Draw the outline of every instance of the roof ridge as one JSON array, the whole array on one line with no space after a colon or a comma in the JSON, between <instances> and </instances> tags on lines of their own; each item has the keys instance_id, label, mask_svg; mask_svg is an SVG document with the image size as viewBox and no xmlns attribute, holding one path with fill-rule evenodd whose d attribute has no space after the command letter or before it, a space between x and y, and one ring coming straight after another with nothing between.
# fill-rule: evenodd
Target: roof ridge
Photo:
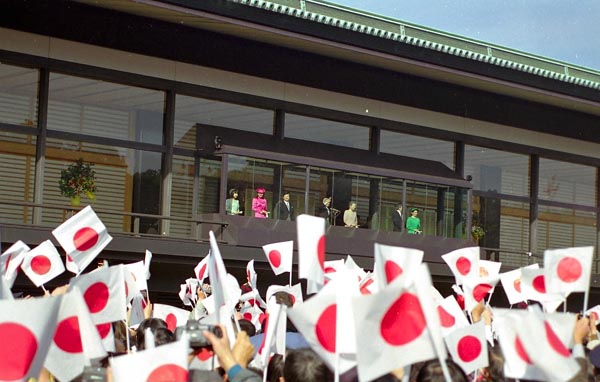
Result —
<instances>
[{"instance_id":1,"label":"roof ridge","mask_svg":"<svg viewBox=\"0 0 600 382\"><path fill-rule=\"evenodd\" d=\"M577 85L594 89L600 89L600 73L588 68L578 66L496 45L483 42L386 17L372 14L330 3L316 0L229 0L237 3L328 25L391 40L485 63ZM425 37L437 37L444 42L430 40ZM317 10L333 10L329 15ZM373 20L373 25L369 25L361 21ZM342 12L341 17L335 17L335 11ZM457 43L452 45L448 44L453 42Z\"/></svg>"}]
</instances>

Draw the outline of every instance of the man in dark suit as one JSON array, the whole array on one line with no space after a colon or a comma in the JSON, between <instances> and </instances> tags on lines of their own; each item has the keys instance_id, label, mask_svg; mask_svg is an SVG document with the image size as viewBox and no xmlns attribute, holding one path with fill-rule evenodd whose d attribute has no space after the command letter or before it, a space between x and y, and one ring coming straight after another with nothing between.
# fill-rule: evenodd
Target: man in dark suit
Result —
<instances>
[{"instance_id":1,"label":"man in dark suit","mask_svg":"<svg viewBox=\"0 0 600 382\"><path fill-rule=\"evenodd\" d=\"M290 192L284 191L283 195L281 200L277 202L274 210L275 214L275 218L281 220L294 221L295 219L294 212L294 208L290 201Z\"/></svg>"},{"instance_id":2,"label":"man in dark suit","mask_svg":"<svg viewBox=\"0 0 600 382\"><path fill-rule=\"evenodd\" d=\"M404 221L402 211L402 204L398 204L397 206L397 210L396 210L392 213L393 227L393 231L400 232L402 232L404 227Z\"/></svg>"}]
</instances>

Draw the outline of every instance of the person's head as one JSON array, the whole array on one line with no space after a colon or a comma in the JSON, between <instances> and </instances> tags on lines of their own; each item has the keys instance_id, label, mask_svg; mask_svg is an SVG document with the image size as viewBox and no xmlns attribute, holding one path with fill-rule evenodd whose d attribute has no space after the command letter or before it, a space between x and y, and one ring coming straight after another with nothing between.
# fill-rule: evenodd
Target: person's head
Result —
<instances>
[{"instance_id":1,"label":"person's head","mask_svg":"<svg viewBox=\"0 0 600 382\"><path fill-rule=\"evenodd\" d=\"M398 204L397 206L397 210L401 212L402 212L403 206L402 204Z\"/></svg>"},{"instance_id":2,"label":"person's head","mask_svg":"<svg viewBox=\"0 0 600 382\"><path fill-rule=\"evenodd\" d=\"M287 354L284 366L284 380L287 382L327 382L333 380L333 374L326 365L314 351L305 347L304 349L298 349L290 350Z\"/></svg>"},{"instance_id":3,"label":"person's head","mask_svg":"<svg viewBox=\"0 0 600 382\"><path fill-rule=\"evenodd\" d=\"M356 209L356 203L354 202L350 202L349 204L349 208L351 211L355 211Z\"/></svg>"},{"instance_id":4,"label":"person's head","mask_svg":"<svg viewBox=\"0 0 600 382\"><path fill-rule=\"evenodd\" d=\"M441 365L438 359L434 359L426 362L421 368L418 373L415 382L445 382L445 377L444 377ZM451 378L452 382L468 382L469 380L463 371L456 363L449 359L445 361Z\"/></svg>"},{"instance_id":5,"label":"person's head","mask_svg":"<svg viewBox=\"0 0 600 382\"><path fill-rule=\"evenodd\" d=\"M326 197L324 198L323 198L322 202L325 206L329 207L329 206L331 203L331 198L327 197Z\"/></svg>"},{"instance_id":6,"label":"person's head","mask_svg":"<svg viewBox=\"0 0 600 382\"><path fill-rule=\"evenodd\" d=\"M234 188L232 188L231 190L230 188L229 194L231 198L237 199L239 194L239 193L238 189Z\"/></svg>"},{"instance_id":7,"label":"person's head","mask_svg":"<svg viewBox=\"0 0 600 382\"><path fill-rule=\"evenodd\" d=\"M265 188L261 187L260 187L256 189L257 197L259 198L263 198L266 191Z\"/></svg>"},{"instance_id":8,"label":"person's head","mask_svg":"<svg viewBox=\"0 0 600 382\"><path fill-rule=\"evenodd\" d=\"M150 328L153 333L156 333L156 329L161 328L167 328L167 324L164 320L156 318L149 318L145 319L141 322L136 330L135 340L137 349L141 350L145 348L145 329Z\"/></svg>"},{"instance_id":9,"label":"person's head","mask_svg":"<svg viewBox=\"0 0 600 382\"><path fill-rule=\"evenodd\" d=\"M290 199L290 192L286 191L284 191L284 193L282 195L282 199L285 201L289 201Z\"/></svg>"},{"instance_id":10,"label":"person's head","mask_svg":"<svg viewBox=\"0 0 600 382\"><path fill-rule=\"evenodd\" d=\"M158 327L160 328L155 329L153 335L154 333L154 338L155 346L159 346L165 344L171 343L176 341L176 337L174 333L170 330L167 328Z\"/></svg>"},{"instance_id":11,"label":"person's head","mask_svg":"<svg viewBox=\"0 0 600 382\"><path fill-rule=\"evenodd\" d=\"M272 382L280 382L283 377L284 369L284 362L282 354L274 354L269 361L267 369L267 381Z\"/></svg>"},{"instance_id":12,"label":"person's head","mask_svg":"<svg viewBox=\"0 0 600 382\"><path fill-rule=\"evenodd\" d=\"M411 208L410 213L412 214L410 215L416 217L418 214L418 209L416 208Z\"/></svg>"},{"instance_id":13,"label":"person's head","mask_svg":"<svg viewBox=\"0 0 600 382\"><path fill-rule=\"evenodd\" d=\"M254 325L251 321L242 318L238 320L239 326L240 326L240 330L246 332L249 337L253 337L256 333L256 329Z\"/></svg>"}]
</instances>

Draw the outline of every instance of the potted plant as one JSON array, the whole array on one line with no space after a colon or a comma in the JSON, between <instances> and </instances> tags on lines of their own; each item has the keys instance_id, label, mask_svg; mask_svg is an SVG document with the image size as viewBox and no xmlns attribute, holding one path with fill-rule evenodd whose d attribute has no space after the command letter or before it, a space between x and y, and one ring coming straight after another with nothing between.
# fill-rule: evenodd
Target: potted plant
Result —
<instances>
[{"instance_id":1,"label":"potted plant","mask_svg":"<svg viewBox=\"0 0 600 382\"><path fill-rule=\"evenodd\" d=\"M83 159L81 158L61 171L61 177L59 181L59 188L62 196L71 198L71 204L74 206L79 206L81 201L81 195L85 194L91 201L95 200L96 183L95 176L95 171L92 169L93 163L84 163Z\"/></svg>"},{"instance_id":2,"label":"potted plant","mask_svg":"<svg viewBox=\"0 0 600 382\"><path fill-rule=\"evenodd\" d=\"M481 226L477 225L473 225L471 229L471 234L473 239L475 243L478 243L481 238L485 236L485 232L483 228Z\"/></svg>"}]
</instances>

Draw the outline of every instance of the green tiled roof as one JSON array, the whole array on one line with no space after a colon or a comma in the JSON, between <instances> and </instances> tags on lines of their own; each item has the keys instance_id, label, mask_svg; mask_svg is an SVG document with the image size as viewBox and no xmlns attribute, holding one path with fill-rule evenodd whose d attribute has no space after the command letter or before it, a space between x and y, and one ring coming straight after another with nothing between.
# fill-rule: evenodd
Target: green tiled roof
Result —
<instances>
[{"instance_id":1,"label":"green tiled roof","mask_svg":"<svg viewBox=\"0 0 600 382\"><path fill-rule=\"evenodd\" d=\"M594 89L600 89L600 72L554 60L450 34L393 19L356 10L325 2L314 0L230 0L237 3L269 11L305 19L332 26L420 47L493 65L549 78L560 81Z\"/></svg>"}]
</instances>

